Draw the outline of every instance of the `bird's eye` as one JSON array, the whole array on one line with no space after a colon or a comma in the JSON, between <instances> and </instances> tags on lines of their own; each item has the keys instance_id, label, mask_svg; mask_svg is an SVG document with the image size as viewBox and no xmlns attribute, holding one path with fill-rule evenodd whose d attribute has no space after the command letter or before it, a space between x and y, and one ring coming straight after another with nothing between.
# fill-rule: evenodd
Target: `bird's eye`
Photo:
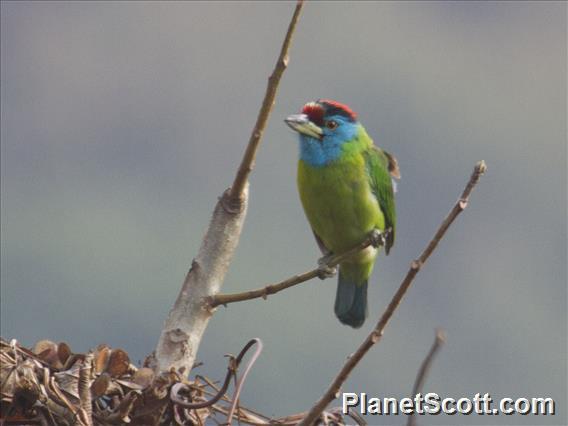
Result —
<instances>
[{"instance_id":1,"label":"bird's eye","mask_svg":"<svg viewBox=\"0 0 568 426\"><path fill-rule=\"evenodd\" d=\"M326 127L331 130L333 130L337 128L338 124L337 122L333 120L330 120L326 122Z\"/></svg>"}]
</instances>

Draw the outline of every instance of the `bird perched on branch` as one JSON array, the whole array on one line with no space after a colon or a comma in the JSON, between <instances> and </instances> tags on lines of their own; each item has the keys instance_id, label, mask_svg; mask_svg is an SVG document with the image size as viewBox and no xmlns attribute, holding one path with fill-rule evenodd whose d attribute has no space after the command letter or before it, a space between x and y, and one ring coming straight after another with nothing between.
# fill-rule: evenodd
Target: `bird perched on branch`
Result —
<instances>
[{"instance_id":1,"label":"bird perched on branch","mask_svg":"<svg viewBox=\"0 0 568 426\"><path fill-rule=\"evenodd\" d=\"M323 265L328 256L344 252L360 243L376 228L383 233L386 255L394 244L396 219L394 194L395 182L390 178L400 178L397 160L390 154L375 146L354 112L348 106L332 100L320 100L307 103L300 114L288 116L284 121L299 134L300 146L300 157L298 165L297 181L301 202L318 244L325 256L320 261ZM335 308L335 313L341 322L355 328L361 327L367 315L367 286L379 248L370 246L340 263Z\"/></svg>"}]
</instances>

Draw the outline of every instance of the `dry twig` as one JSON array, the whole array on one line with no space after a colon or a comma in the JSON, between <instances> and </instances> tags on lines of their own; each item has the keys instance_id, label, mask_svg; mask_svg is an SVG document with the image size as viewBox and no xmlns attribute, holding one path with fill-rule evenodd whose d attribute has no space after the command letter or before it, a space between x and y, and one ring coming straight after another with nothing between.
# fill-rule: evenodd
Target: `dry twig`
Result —
<instances>
[{"instance_id":1,"label":"dry twig","mask_svg":"<svg viewBox=\"0 0 568 426\"><path fill-rule=\"evenodd\" d=\"M263 346L261 340L257 338L250 340L235 358L231 357L229 364L227 373L222 387L218 391L214 397L207 401L195 403L184 401L180 395L183 390L187 390L187 386L182 383L177 383L170 389L170 398L172 402L183 407L192 409L203 408L211 406L221 399L225 395L231 380L245 355L250 348L256 344L257 348L246 368L242 378L238 383L243 383L250 369L260 354ZM241 388L238 384L237 389L235 393L234 400L238 398Z\"/></svg>"},{"instance_id":2,"label":"dry twig","mask_svg":"<svg viewBox=\"0 0 568 426\"><path fill-rule=\"evenodd\" d=\"M233 401L231 405L230 410L227 417L227 423L230 425L237 405L239 401L240 393L247 377L254 364L260 355L262 351L263 347L262 341L257 338L250 340L247 345L245 350L241 352L243 356L245 351L254 344L256 344L257 348L246 367L241 377L237 380L235 392L233 396ZM241 360L237 357L236 361L238 362ZM235 376L236 374L236 368L235 370Z\"/></svg>"},{"instance_id":3,"label":"dry twig","mask_svg":"<svg viewBox=\"0 0 568 426\"><path fill-rule=\"evenodd\" d=\"M348 377L351 372L370 349L380 340L389 321L421 268L435 249L449 227L460 213L466 208L470 194L477 183L486 170L486 165L484 161L480 161L476 165L472 174L461 196L443 222L426 248L418 258L412 262L409 270L391 301L375 327L355 352L348 359L323 395L310 410L303 420L298 425L307 426L314 424L326 407L338 394L342 385Z\"/></svg>"},{"instance_id":4,"label":"dry twig","mask_svg":"<svg viewBox=\"0 0 568 426\"><path fill-rule=\"evenodd\" d=\"M437 353L446 340L445 332L441 329L437 329L434 341L431 347L429 352L426 357L422 363L417 375L413 388L411 395L416 395L422 391L425 380L428 374L431 367L433 361ZM416 424L416 420L415 413L414 413L408 417L407 426L413 426Z\"/></svg>"},{"instance_id":5,"label":"dry twig","mask_svg":"<svg viewBox=\"0 0 568 426\"><path fill-rule=\"evenodd\" d=\"M289 63L289 50L292 39L303 5L303 0L298 0L286 34L281 49L276 65L268 80L268 84L259 114L241 163L231 188L229 196L231 201L238 201L243 197L243 193L248 177L254 166L257 150L259 145L275 100L280 80Z\"/></svg>"}]
</instances>

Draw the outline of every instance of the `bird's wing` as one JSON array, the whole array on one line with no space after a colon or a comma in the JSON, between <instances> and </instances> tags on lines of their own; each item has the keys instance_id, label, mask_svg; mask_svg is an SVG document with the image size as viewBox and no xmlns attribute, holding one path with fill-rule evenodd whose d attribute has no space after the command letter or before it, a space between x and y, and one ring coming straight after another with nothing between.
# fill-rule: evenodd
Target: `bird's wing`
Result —
<instances>
[{"instance_id":1,"label":"bird's wing","mask_svg":"<svg viewBox=\"0 0 568 426\"><path fill-rule=\"evenodd\" d=\"M400 179L400 172L398 167L398 163L395 157L374 145L372 148L366 151L366 164L370 180L371 188L378 201L385 219L385 228L390 230L387 239L385 249L387 256L394 242L395 236L396 218L394 194L394 186L392 178Z\"/></svg>"},{"instance_id":2,"label":"bird's wing","mask_svg":"<svg viewBox=\"0 0 568 426\"><path fill-rule=\"evenodd\" d=\"M317 244L321 251L324 256L327 256L331 254L332 253L331 250L326 247L321 238L317 235L313 229L312 230L313 234L316 240Z\"/></svg>"}]
</instances>

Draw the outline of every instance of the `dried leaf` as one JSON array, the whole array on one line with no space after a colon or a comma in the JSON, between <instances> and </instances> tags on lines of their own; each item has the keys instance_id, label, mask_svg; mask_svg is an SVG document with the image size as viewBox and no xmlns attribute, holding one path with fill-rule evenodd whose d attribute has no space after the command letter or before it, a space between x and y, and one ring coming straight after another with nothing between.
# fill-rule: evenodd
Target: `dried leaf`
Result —
<instances>
[{"instance_id":1,"label":"dried leaf","mask_svg":"<svg viewBox=\"0 0 568 426\"><path fill-rule=\"evenodd\" d=\"M45 339L44 340L40 340L34 345L33 352L34 354L38 355L43 352L49 349L57 349L57 345L52 341Z\"/></svg>"},{"instance_id":2,"label":"dried leaf","mask_svg":"<svg viewBox=\"0 0 568 426\"><path fill-rule=\"evenodd\" d=\"M60 342L58 346L57 347L57 351L58 357L61 363L64 365L72 354L71 350L68 344L64 342Z\"/></svg>"},{"instance_id":3,"label":"dried leaf","mask_svg":"<svg viewBox=\"0 0 568 426\"><path fill-rule=\"evenodd\" d=\"M128 391L133 390L139 391L144 389L143 387L129 380L127 380L115 379L115 382L120 385L126 388L127 388Z\"/></svg>"},{"instance_id":4,"label":"dried leaf","mask_svg":"<svg viewBox=\"0 0 568 426\"><path fill-rule=\"evenodd\" d=\"M151 384L154 379L154 372L151 368L144 367L137 370L132 377L132 381L143 388L147 387Z\"/></svg>"},{"instance_id":5,"label":"dried leaf","mask_svg":"<svg viewBox=\"0 0 568 426\"><path fill-rule=\"evenodd\" d=\"M128 371L130 362L127 352L121 349L113 349L111 352L106 370L113 378L117 378L122 376Z\"/></svg>"},{"instance_id":6,"label":"dried leaf","mask_svg":"<svg viewBox=\"0 0 568 426\"><path fill-rule=\"evenodd\" d=\"M72 397L73 402L79 401L78 386L80 363L75 363L70 369L60 372L54 373L53 376L54 376L58 386L68 395Z\"/></svg>"},{"instance_id":7,"label":"dried leaf","mask_svg":"<svg viewBox=\"0 0 568 426\"><path fill-rule=\"evenodd\" d=\"M95 355L95 372L98 374L102 373L107 367L111 351L109 347L105 345L99 345L99 346Z\"/></svg>"},{"instance_id":8,"label":"dried leaf","mask_svg":"<svg viewBox=\"0 0 568 426\"><path fill-rule=\"evenodd\" d=\"M62 366L57 353L58 349L57 344L49 340L41 340L36 343L34 347L33 352L41 360L56 368L61 368Z\"/></svg>"},{"instance_id":9,"label":"dried leaf","mask_svg":"<svg viewBox=\"0 0 568 426\"><path fill-rule=\"evenodd\" d=\"M110 381L110 377L107 373L103 373L92 382L91 387L91 396L93 400L103 396L109 387Z\"/></svg>"}]
</instances>

